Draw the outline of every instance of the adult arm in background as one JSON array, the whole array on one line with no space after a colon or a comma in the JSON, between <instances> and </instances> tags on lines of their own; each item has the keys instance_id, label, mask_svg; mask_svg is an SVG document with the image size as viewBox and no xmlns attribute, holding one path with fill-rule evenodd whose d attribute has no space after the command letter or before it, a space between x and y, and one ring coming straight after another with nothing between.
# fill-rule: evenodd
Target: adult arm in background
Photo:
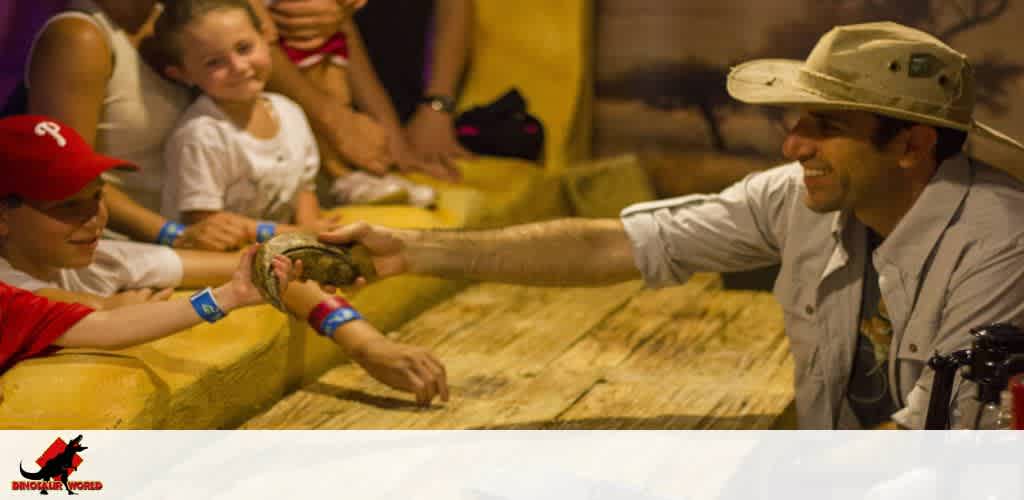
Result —
<instances>
[{"instance_id":1,"label":"adult arm in background","mask_svg":"<svg viewBox=\"0 0 1024 500\"><path fill-rule=\"evenodd\" d=\"M35 44L28 73L31 84L28 107L30 113L51 116L72 127L91 145L95 146L107 83L112 74L112 52L105 34L93 24L81 19L67 18L50 23ZM141 206L116 187L107 184L104 193L110 214L112 228L137 240L151 242L156 240L160 230L167 221L164 217ZM232 217L216 217L188 227L175 242L175 247L223 250L239 246L247 236Z\"/></svg>"},{"instance_id":2,"label":"adult arm in background","mask_svg":"<svg viewBox=\"0 0 1024 500\"><path fill-rule=\"evenodd\" d=\"M266 37L274 39L270 46L273 68L267 89L282 94L293 100L302 108L314 130L329 143L332 149L356 166L377 174L386 174L393 162L388 132L365 115L357 113L344 103L336 103L333 96L315 86L292 62L276 42L276 36L312 38L332 35L338 31L340 23L347 15L344 9L334 0L279 0L269 12L261 0L250 0L250 4L261 18L271 20L264 29Z\"/></svg>"},{"instance_id":3,"label":"adult arm in background","mask_svg":"<svg viewBox=\"0 0 1024 500\"><path fill-rule=\"evenodd\" d=\"M471 49L471 39L474 22L474 0L435 0L436 7L433 18L433 29L434 37L430 76L424 94L429 96L440 95L456 98L461 78L465 70ZM455 159L472 157L471 153L460 145L455 135L454 115L435 110L425 103L421 103L405 125L405 134L410 145L425 158L452 167Z\"/></svg>"},{"instance_id":4,"label":"adult arm in background","mask_svg":"<svg viewBox=\"0 0 1024 500\"><path fill-rule=\"evenodd\" d=\"M436 158L426 158L413 148L407 140L396 111L390 97L378 78L355 22L350 19L342 24L342 30L346 33L349 46L349 76L354 102L382 125L389 133L391 152L395 162L400 169L407 172L417 171L439 179L450 181L459 181L461 176L458 170L441 162Z\"/></svg>"},{"instance_id":5,"label":"adult arm in background","mask_svg":"<svg viewBox=\"0 0 1024 500\"><path fill-rule=\"evenodd\" d=\"M272 44L271 51L274 69L269 84L270 89L292 98L303 108L315 130L329 141L332 147L344 157L358 166L377 174L386 173L393 162L404 171L420 171L441 179L456 180L460 177L457 171L438 162L426 161L408 143L390 98L377 77L359 33L351 19L351 13L364 4L365 0L280 0L268 9L259 0L249 0L257 12L269 12L277 33L290 40L324 39L342 30L348 38L350 56L349 67L349 79L354 100L373 120L344 106L324 106L333 98L310 83L276 44Z\"/></svg>"}]
</instances>

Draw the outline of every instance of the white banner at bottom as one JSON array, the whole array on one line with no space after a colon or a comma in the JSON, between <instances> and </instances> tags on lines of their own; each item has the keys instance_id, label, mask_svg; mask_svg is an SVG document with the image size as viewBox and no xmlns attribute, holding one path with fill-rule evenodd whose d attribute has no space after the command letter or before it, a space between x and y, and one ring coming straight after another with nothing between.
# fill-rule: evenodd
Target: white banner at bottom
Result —
<instances>
[{"instance_id":1,"label":"white banner at bottom","mask_svg":"<svg viewBox=\"0 0 1024 500\"><path fill-rule=\"evenodd\" d=\"M1024 497L1024 439L1012 431L996 432L618 431L0 431L0 492L15 498L36 498L44 490L51 495L66 495L68 487L82 498L171 499L287 499L298 498L484 500L552 500L783 499L787 500L856 499L925 499L1018 500Z\"/></svg>"}]
</instances>

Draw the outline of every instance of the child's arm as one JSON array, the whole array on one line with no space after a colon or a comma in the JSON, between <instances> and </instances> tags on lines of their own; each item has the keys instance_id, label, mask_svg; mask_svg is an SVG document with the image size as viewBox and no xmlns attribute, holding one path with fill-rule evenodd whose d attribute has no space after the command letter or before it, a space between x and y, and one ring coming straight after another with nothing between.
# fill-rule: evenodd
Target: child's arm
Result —
<instances>
[{"instance_id":1,"label":"child's arm","mask_svg":"<svg viewBox=\"0 0 1024 500\"><path fill-rule=\"evenodd\" d=\"M82 304L98 311L115 309L126 306L167 300L174 291L170 288L159 290L148 288L129 290L105 297L85 292L74 292L61 289L45 288L34 291L38 295L55 301Z\"/></svg>"},{"instance_id":2,"label":"child's arm","mask_svg":"<svg viewBox=\"0 0 1024 500\"><path fill-rule=\"evenodd\" d=\"M163 302L138 304L107 311L97 311L84 318L60 337L54 344L66 347L88 347L108 349L119 349L143 343L163 337L193 326L203 321L186 298ZM225 313L237 308L261 303L263 300L251 281L251 263L256 247L252 247L244 253L231 281L213 290L214 299ZM279 257L274 261L275 271L284 290L287 286L292 267L287 258Z\"/></svg>"},{"instance_id":3,"label":"child's arm","mask_svg":"<svg viewBox=\"0 0 1024 500\"><path fill-rule=\"evenodd\" d=\"M436 396L447 402L449 398L445 367L426 349L391 341L366 320L354 320L343 324L330 334L334 341L373 378L395 389L416 394L418 404L428 405ZM315 307L331 297L320 289L319 285L313 282L296 282L291 284L284 298L286 307L299 318L308 318Z\"/></svg>"},{"instance_id":4,"label":"child's arm","mask_svg":"<svg viewBox=\"0 0 1024 500\"><path fill-rule=\"evenodd\" d=\"M318 227L317 222L320 218L320 208L318 200L314 191L302 190L296 195L295 216L295 224L312 231Z\"/></svg>"}]
</instances>

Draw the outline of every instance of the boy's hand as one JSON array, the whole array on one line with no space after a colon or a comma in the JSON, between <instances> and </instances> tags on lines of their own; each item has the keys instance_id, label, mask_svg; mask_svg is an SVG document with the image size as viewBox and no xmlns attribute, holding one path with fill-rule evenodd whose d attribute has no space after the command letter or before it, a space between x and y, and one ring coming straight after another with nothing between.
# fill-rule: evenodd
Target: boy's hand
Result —
<instances>
[{"instance_id":1,"label":"boy's hand","mask_svg":"<svg viewBox=\"0 0 1024 500\"><path fill-rule=\"evenodd\" d=\"M424 406L429 406L433 399L438 396L444 401L448 401L449 397L445 368L429 351L423 348L397 343L385 337L379 337L368 342L352 353L353 359L375 379L395 389L416 394L417 403Z\"/></svg>"},{"instance_id":2,"label":"boy's hand","mask_svg":"<svg viewBox=\"0 0 1024 500\"><path fill-rule=\"evenodd\" d=\"M242 255L239 265L235 271L231 281L218 288L215 293L219 305L226 311L234 308L263 303L264 300L253 283L251 271L253 259L259 245L252 245ZM279 292L282 296L287 289L288 283L301 274L302 270L301 261L294 264L286 257L282 255L274 256L273 267L279 286Z\"/></svg>"},{"instance_id":3,"label":"boy's hand","mask_svg":"<svg viewBox=\"0 0 1024 500\"><path fill-rule=\"evenodd\" d=\"M155 302L164 301L170 298L174 290L171 288L155 291L151 288L143 288L117 293L102 300L102 309L107 310L114 309L126 306L151 302Z\"/></svg>"}]
</instances>

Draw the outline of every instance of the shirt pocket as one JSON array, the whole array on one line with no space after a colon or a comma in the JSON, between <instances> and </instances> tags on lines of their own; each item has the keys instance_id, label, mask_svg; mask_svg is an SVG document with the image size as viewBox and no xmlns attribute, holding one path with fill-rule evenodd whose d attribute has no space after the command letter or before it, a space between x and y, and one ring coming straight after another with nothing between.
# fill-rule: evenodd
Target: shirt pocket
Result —
<instances>
[{"instance_id":1,"label":"shirt pocket","mask_svg":"<svg viewBox=\"0 0 1024 500\"><path fill-rule=\"evenodd\" d=\"M813 290L809 290L799 281L785 279L785 274L780 272L780 277L776 282L773 292L783 311L786 331L789 340L791 353L794 357L796 381L798 385L805 379L823 379L824 373L820 354L822 334L821 328L817 320L813 297Z\"/></svg>"}]
</instances>

